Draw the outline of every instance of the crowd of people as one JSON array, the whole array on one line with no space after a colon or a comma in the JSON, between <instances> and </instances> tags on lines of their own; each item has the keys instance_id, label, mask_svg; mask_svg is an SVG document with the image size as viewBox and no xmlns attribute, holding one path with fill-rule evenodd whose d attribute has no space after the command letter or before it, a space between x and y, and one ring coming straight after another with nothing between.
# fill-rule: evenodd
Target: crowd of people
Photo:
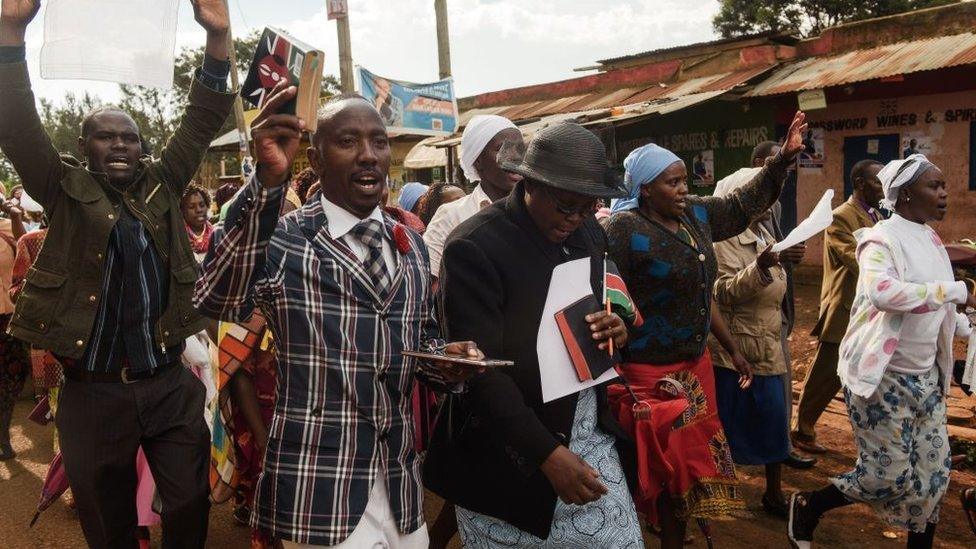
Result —
<instances>
[{"instance_id":1,"label":"crowd of people","mask_svg":"<svg viewBox=\"0 0 976 549\"><path fill-rule=\"evenodd\" d=\"M808 130L804 113L797 112L783 140L756 145L750 164L718 182L713 196L690 195L688 166L672 151L650 143L627 154L622 179L608 165L605 146L591 131L568 121L543 128L527 144L518 126L498 115L475 115L463 129L459 160L472 189L446 183L404 185L391 201L389 136L379 111L355 93L332 98L311 121L278 111L298 93L285 81L277 86L251 126L256 159L243 183L210 191L192 181L208 147L232 110L235 92L228 89L227 14L224 0L195 0L194 16L207 35L206 54L194 78L185 115L168 144L153 158L132 117L115 107L89 112L79 130L80 160L56 150L40 124L25 60L24 32L40 6L36 0L4 0L0 28L0 145L22 180L0 207L0 405L0 460L16 458L8 435L14 402L32 371L36 393L56 417L56 439L87 544L97 548L148 546L148 526L161 523L163 547L205 547L210 504L233 501L235 519L251 527L251 547L444 548L456 534L467 548L642 548L645 527L670 549L689 541L688 521L741 520L746 507L735 465L765 466L764 511L784 521L784 537L796 548L810 547L821 516L846 505L866 503L886 522L908 532L908 548L931 548L951 466L946 420L953 337L968 335L976 296L954 276L943 244L929 223L943 219L949 199L942 171L919 153L884 165L866 159L852 168L853 195L836 209L826 236L817 354L793 414L789 335L793 327L792 270L806 252L803 243L774 253L783 236L778 199ZM607 293L611 269L626 286L624 302L589 312L580 326L594 348L619 358L616 378L547 402L537 338L555 268L577 259L590 263L592 295ZM854 435L858 462L821 489L786 495L782 467L810 468L827 449L817 442L816 423L831 399L843 389ZM291 176L304 133L310 133L309 169ZM446 501L434 522L424 520L425 489ZM963 509L976 521L976 491L966 490ZM513 366L487 367L484 358L510 360ZM422 351L441 358L415 359L403 351Z\"/></svg>"}]
</instances>

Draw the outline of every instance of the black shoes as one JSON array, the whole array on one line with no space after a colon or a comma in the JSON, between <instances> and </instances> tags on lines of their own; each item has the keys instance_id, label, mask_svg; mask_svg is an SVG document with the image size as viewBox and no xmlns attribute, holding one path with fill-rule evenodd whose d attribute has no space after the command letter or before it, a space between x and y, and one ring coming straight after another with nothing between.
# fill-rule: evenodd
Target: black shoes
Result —
<instances>
[{"instance_id":1,"label":"black shoes","mask_svg":"<svg viewBox=\"0 0 976 549\"><path fill-rule=\"evenodd\" d=\"M790 500L788 518L788 535L791 545L795 549L810 549L813 537L813 533L819 522L819 517L815 516L809 508L809 492L799 492L793 494Z\"/></svg>"},{"instance_id":2,"label":"black shoes","mask_svg":"<svg viewBox=\"0 0 976 549\"><path fill-rule=\"evenodd\" d=\"M805 456L791 451L787 458L782 463L785 465L794 469L809 469L815 466L818 461L818 458Z\"/></svg>"},{"instance_id":3,"label":"black shoes","mask_svg":"<svg viewBox=\"0 0 976 549\"><path fill-rule=\"evenodd\" d=\"M777 518L785 520L788 518L789 504L784 500L777 500L769 497L768 494L764 494L761 500L762 506L766 513Z\"/></svg>"}]
</instances>

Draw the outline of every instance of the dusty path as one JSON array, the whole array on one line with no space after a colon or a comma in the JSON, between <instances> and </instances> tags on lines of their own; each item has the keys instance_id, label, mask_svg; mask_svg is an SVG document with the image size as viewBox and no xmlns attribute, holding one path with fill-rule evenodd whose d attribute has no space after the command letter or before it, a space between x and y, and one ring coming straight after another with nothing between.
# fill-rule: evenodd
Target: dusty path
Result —
<instances>
[{"instance_id":1,"label":"dusty path","mask_svg":"<svg viewBox=\"0 0 976 549\"><path fill-rule=\"evenodd\" d=\"M32 530L27 529L47 466L52 456L51 430L26 421L31 402L24 400L19 403L15 413L14 445L19 457L11 462L0 462L0 546L7 548L85 548L79 525L72 512L60 501L48 510ZM754 549L761 547L787 547L784 531L785 524L764 514L758 504L763 484L761 467L742 467L740 472L749 506L754 515L752 519L713 525L717 548ZM883 534L888 529L864 507L850 507L826 518L818 530L818 545L822 547L849 548L904 548L905 536L899 532L896 540L886 539ZM833 451L822 459L819 467L803 472L787 470L785 476L786 490L807 489L821 485L827 476L850 468L854 447L842 404L834 403L824 418L820 438ZM937 537L937 547L959 549L976 547L976 537L969 530L959 504L958 493L963 486L976 486L976 476L969 472L953 472L949 493L945 501ZM798 371L804 372L812 357L813 348L807 334L816 317L817 287L800 286L798 293L798 327L792 342ZM214 507L211 513L209 548L247 548L248 530L233 523L228 505ZM441 503L431 496L427 501L428 518L432 521ZM704 548L705 544L699 533L693 547ZM159 529L153 531L154 546L158 546ZM648 537L648 547L657 547L656 539ZM965 404L971 408L976 402L969 400Z\"/></svg>"}]
</instances>

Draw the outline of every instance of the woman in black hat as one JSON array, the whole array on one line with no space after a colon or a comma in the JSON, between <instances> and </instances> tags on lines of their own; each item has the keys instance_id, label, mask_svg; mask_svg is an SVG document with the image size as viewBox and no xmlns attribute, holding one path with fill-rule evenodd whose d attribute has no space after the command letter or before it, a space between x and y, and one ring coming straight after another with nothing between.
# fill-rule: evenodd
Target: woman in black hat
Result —
<instances>
[{"instance_id":1,"label":"woman in black hat","mask_svg":"<svg viewBox=\"0 0 976 549\"><path fill-rule=\"evenodd\" d=\"M688 518L728 518L744 508L729 448L716 408L714 372L706 344L710 330L715 334L742 375L740 385L746 388L751 381L751 369L716 311L712 312L712 292L718 269L712 242L737 236L778 200L789 164L803 148L802 135L806 128L804 114L797 112L781 150L750 183L725 198L690 196L686 164L671 152L651 143L632 152L624 162L630 195L614 204L607 230L611 255L631 292L645 322L639 327L633 327L622 372L642 399L652 408L647 417L634 417L629 393L621 387L611 387L611 401L622 422L634 427L639 451L649 465L638 471L642 489L634 494L638 506L650 522L661 526L662 547L681 547ZM670 428L660 429L653 423L665 415L663 408L673 410L675 396L688 404ZM662 413L653 408L660 404Z\"/></svg>"},{"instance_id":2,"label":"woman in black hat","mask_svg":"<svg viewBox=\"0 0 976 549\"><path fill-rule=\"evenodd\" d=\"M595 135L579 125L566 123L546 128L535 136L522 162L504 161L499 165L524 177L509 196L461 224L448 239L443 253L441 288L444 330L452 337L467 337L476 342L486 355L515 361L515 366L490 370L467 382L467 392L454 400L450 409L441 413L425 465L425 484L457 506L459 529L465 547L613 548L642 547L641 532L616 446L623 434L606 407L606 389L601 385L549 402L543 402L536 340L554 267L568 261L590 258L592 291L600 297L606 244L603 231L593 216L598 199L622 196L623 190L609 169L603 145ZM603 342L612 337L618 347L626 343L626 325L617 314L600 312L587 317L593 337Z\"/></svg>"}]
</instances>

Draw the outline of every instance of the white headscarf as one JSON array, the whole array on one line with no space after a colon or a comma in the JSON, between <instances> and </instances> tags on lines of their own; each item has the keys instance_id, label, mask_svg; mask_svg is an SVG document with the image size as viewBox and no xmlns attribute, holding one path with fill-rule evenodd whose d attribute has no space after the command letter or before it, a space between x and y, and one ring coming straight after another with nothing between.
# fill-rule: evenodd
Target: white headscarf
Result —
<instances>
[{"instance_id":1,"label":"white headscarf","mask_svg":"<svg viewBox=\"0 0 976 549\"><path fill-rule=\"evenodd\" d=\"M878 178L881 182L884 195L882 206L889 210L894 211L900 189L914 183L925 171L934 166L923 154L914 154L902 160L895 160L888 163L878 172Z\"/></svg>"},{"instance_id":2,"label":"white headscarf","mask_svg":"<svg viewBox=\"0 0 976 549\"><path fill-rule=\"evenodd\" d=\"M495 115L477 115L469 121L462 135L460 161L465 177L470 181L480 181L480 176L474 166L476 160L490 141L499 133L505 129L518 129L509 119Z\"/></svg>"},{"instance_id":3,"label":"white headscarf","mask_svg":"<svg viewBox=\"0 0 976 549\"><path fill-rule=\"evenodd\" d=\"M723 197L730 195L735 190L744 186L755 178L762 168L754 167L750 168L741 168L728 176L717 182L712 196Z\"/></svg>"}]
</instances>

